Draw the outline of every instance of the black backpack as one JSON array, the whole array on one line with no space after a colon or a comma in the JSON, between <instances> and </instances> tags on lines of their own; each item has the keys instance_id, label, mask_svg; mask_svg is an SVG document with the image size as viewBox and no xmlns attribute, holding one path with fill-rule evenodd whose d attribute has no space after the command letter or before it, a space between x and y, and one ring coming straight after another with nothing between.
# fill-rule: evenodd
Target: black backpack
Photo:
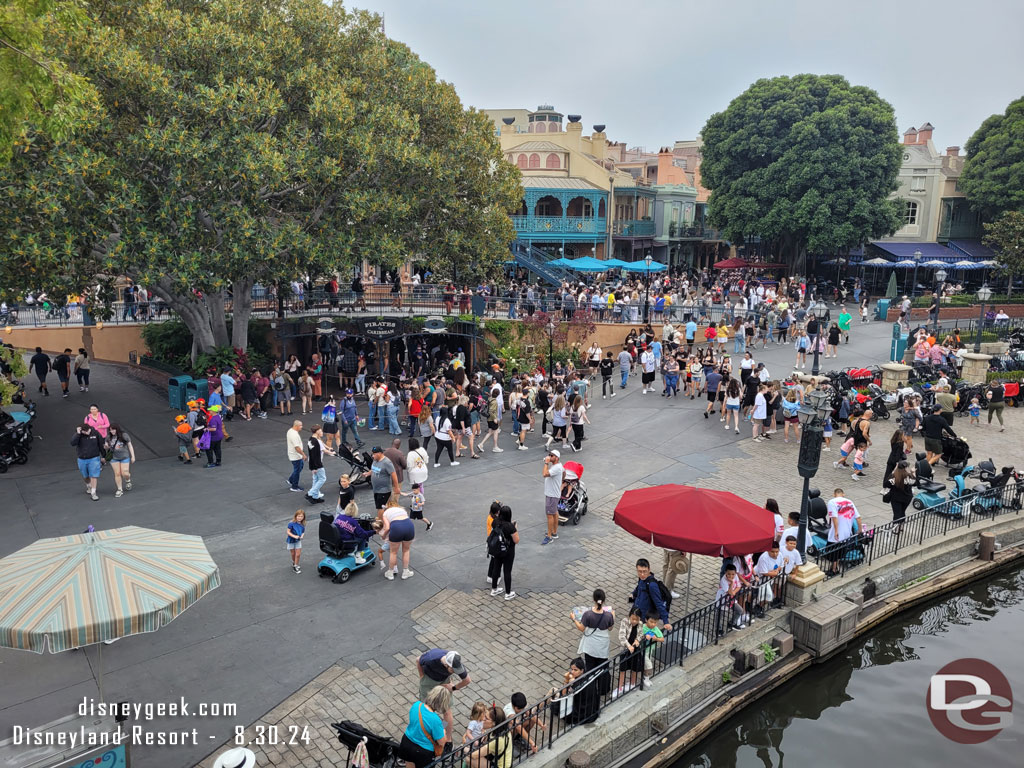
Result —
<instances>
[{"instance_id":1,"label":"black backpack","mask_svg":"<svg viewBox=\"0 0 1024 768\"><path fill-rule=\"evenodd\" d=\"M487 540L487 552L489 556L496 557L503 557L509 552L509 543L508 539L498 527L494 526Z\"/></svg>"},{"instance_id":2,"label":"black backpack","mask_svg":"<svg viewBox=\"0 0 1024 768\"><path fill-rule=\"evenodd\" d=\"M665 605L666 610L666 614L670 614L671 605L673 598L670 590L661 580L652 577L647 583L647 588L650 597L650 591L651 581L659 589L661 597ZM652 597L652 606L654 601Z\"/></svg>"}]
</instances>

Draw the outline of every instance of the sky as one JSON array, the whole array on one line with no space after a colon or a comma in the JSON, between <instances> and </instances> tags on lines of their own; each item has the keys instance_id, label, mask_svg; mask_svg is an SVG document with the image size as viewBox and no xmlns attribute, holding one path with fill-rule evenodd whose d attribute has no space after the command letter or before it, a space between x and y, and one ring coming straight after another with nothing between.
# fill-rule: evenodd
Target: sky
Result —
<instances>
[{"instance_id":1,"label":"sky","mask_svg":"<svg viewBox=\"0 0 1024 768\"><path fill-rule=\"evenodd\" d=\"M710 115L721 110L758 78L804 73L841 74L854 84L873 88L894 107L900 132L932 122L935 147L962 146L982 121L1024 94L1024 3L1019 0L853 0L638 0L613 2L605 0L348 0L345 5L383 13L387 36L403 42L456 88L465 106L526 109L548 103L564 114L581 114L585 132L594 124L607 124L608 139L655 150L674 141L695 138Z\"/></svg>"}]
</instances>

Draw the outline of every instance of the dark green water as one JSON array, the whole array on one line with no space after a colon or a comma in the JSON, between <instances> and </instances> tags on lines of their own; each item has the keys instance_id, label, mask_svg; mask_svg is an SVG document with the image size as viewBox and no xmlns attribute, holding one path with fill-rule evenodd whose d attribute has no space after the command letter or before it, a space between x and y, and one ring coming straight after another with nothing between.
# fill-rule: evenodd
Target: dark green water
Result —
<instances>
[{"instance_id":1,"label":"dark green water","mask_svg":"<svg viewBox=\"0 0 1024 768\"><path fill-rule=\"evenodd\" d=\"M672 768L785 768L826 768L833 766L856 768L906 768L948 766L959 768L995 768L1024 765L1024 568L975 585L928 608L910 614L850 647L845 654L807 671L728 721L700 746L676 762ZM1009 681L1015 697L1014 724L989 741L978 745L960 745L941 736L931 723L924 705L930 676L952 660L966 657L983 658L1000 668Z\"/></svg>"}]
</instances>

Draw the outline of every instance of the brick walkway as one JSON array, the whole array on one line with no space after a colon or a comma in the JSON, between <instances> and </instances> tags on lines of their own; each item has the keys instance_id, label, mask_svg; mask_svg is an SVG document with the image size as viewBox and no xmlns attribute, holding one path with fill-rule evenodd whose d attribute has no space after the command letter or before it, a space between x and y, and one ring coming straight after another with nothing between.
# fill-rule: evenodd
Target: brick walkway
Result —
<instances>
[{"instance_id":1,"label":"brick walkway","mask_svg":"<svg viewBox=\"0 0 1024 768\"><path fill-rule=\"evenodd\" d=\"M568 541L580 551L561 574L569 588L550 591L530 591L510 603L490 596L483 583L483 565L479 584L443 589L414 609L409 617L417 644L404 652L354 663L338 662L278 705L253 725L309 725L313 736L311 746L255 747L259 763L289 766L343 766L348 751L337 742L329 723L348 718L399 740L405 727L407 707L417 693L416 659L423 650L436 647L460 651L474 683L455 695L455 738L460 740L473 701L505 703L513 691L523 691L532 704L552 687L575 654L579 636L567 618L571 607L589 604L593 586L604 586L611 606L621 613L629 606L625 599L636 580L632 562L645 555L659 568L660 552L618 529L611 521L613 508L624 490L649 484L635 481L591 502L591 511L578 528L569 528L552 547ZM730 491L759 504L768 496L777 498L784 513L799 508L800 487L795 470L798 442L783 443L781 431L773 443L756 444L748 439L736 443L735 456L713 460L706 475L681 482ZM813 482L827 499L834 487L842 487L857 504L868 525L889 522L892 513L877 491L894 421L874 424L874 452L867 481L854 482L846 472L830 467L838 449L822 454L821 469ZM969 440L975 461L994 456L997 464L1024 465L1024 452L1019 441L1008 442L993 428L968 428L965 419L955 426ZM711 600L717 587L719 560L695 556L691 607ZM1007 414L1008 434L1017 434L1024 425L1023 413L1011 409ZM709 443L719 423L714 419L704 425ZM687 422L698 416L695 408L683 410ZM673 604L673 614L682 613L682 597ZM539 546L525 537L519 548ZM659 472L651 484L670 481ZM677 582L677 591L684 592L685 576ZM705 434L699 419L695 432ZM367 614L367 623L382 620ZM212 757L201 764L212 766Z\"/></svg>"}]
</instances>

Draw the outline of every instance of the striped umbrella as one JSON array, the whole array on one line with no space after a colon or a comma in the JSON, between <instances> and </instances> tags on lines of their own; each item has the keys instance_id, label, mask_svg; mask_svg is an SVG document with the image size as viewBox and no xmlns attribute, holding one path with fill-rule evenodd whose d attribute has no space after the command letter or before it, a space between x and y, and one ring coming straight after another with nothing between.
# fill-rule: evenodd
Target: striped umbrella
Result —
<instances>
[{"instance_id":1,"label":"striped umbrella","mask_svg":"<svg viewBox=\"0 0 1024 768\"><path fill-rule=\"evenodd\" d=\"M36 652L57 652L160 629L220 584L220 573L200 537L129 526L122 528L40 540L0 560L0 646ZM102 697L102 664L97 679Z\"/></svg>"}]
</instances>

